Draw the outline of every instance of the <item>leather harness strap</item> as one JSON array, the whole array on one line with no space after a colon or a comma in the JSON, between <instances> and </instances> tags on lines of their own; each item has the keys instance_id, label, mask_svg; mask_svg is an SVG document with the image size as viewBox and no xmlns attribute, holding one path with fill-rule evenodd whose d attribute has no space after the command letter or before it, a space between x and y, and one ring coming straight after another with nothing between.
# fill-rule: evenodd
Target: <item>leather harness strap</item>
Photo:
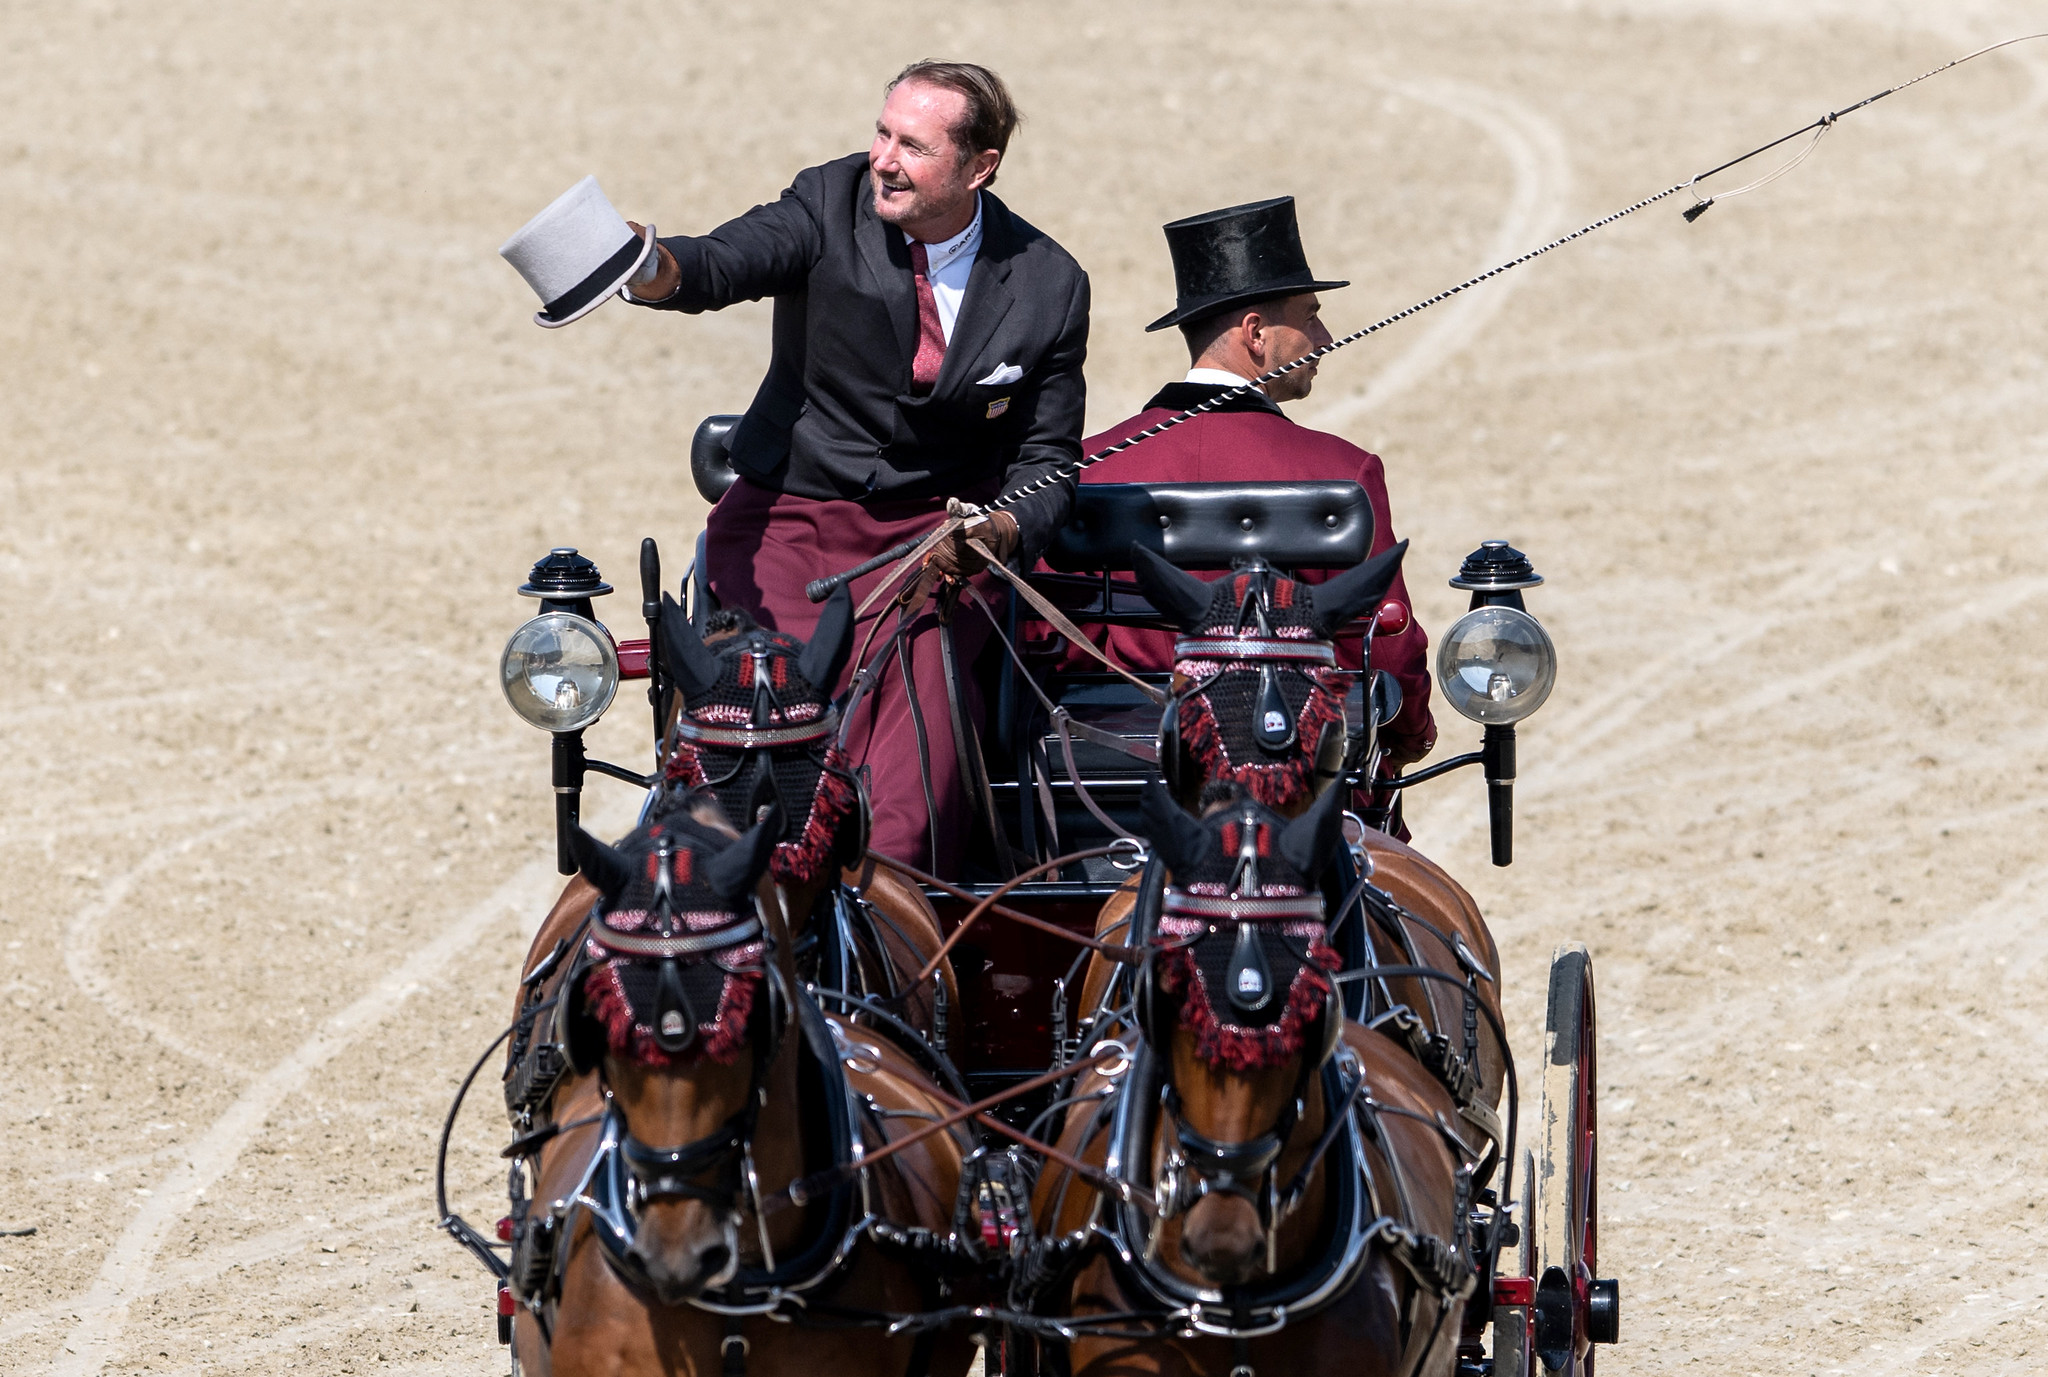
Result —
<instances>
[{"instance_id":1,"label":"leather harness strap","mask_svg":"<svg viewBox=\"0 0 2048 1377\"><path fill-rule=\"evenodd\" d=\"M1025 580L1014 574L998 561L987 545L977 539L968 539L967 546L988 561L989 571L1013 588L1064 637L1140 690L1154 703L1163 706L1168 696L1159 689L1139 679L1117 664L1089 640L1083 632L1055 606Z\"/></svg>"}]
</instances>

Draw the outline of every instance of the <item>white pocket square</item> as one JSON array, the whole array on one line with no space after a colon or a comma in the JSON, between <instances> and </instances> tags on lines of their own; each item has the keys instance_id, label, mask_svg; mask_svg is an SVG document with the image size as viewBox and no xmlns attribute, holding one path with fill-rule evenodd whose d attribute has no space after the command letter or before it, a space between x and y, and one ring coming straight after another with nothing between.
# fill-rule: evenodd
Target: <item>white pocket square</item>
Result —
<instances>
[{"instance_id":1,"label":"white pocket square","mask_svg":"<svg viewBox=\"0 0 2048 1377\"><path fill-rule=\"evenodd\" d=\"M985 378L978 380L976 386L1001 386L1021 381L1025 372L1020 366L1004 364L999 366Z\"/></svg>"}]
</instances>

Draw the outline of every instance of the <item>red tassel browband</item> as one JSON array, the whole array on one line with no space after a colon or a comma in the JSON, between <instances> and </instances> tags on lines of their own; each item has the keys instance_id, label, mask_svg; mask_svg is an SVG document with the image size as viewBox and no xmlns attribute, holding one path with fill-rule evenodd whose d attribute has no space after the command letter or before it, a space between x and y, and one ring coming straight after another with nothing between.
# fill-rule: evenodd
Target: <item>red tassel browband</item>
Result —
<instances>
[{"instance_id":1,"label":"red tassel browband","mask_svg":"<svg viewBox=\"0 0 2048 1377\"><path fill-rule=\"evenodd\" d=\"M1286 1006L1275 1023L1257 1028L1222 1023L1217 1016L1190 946L1160 952L1160 988L1183 995L1179 1020L1196 1038L1196 1052L1207 1064L1235 1071L1256 1071L1281 1066L1302 1053L1309 1024L1321 1016L1333 990L1330 975L1341 963L1338 953L1319 938L1309 945L1309 960L1298 968L1289 987Z\"/></svg>"},{"instance_id":2,"label":"red tassel browband","mask_svg":"<svg viewBox=\"0 0 2048 1377\"><path fill-rule=\"evenodd\" d=\"M836 744L826 750L804 825L795 840L780 842L771 855L769 871L776 883L805 886L816 881L832 863L841 826L859 803L859 793L844 751ZM708 788L708 777L690 733L679 733L665 771L665 779L691 789ZM695 738L718 745L700 730Z\"/></svg>"},{"instance_id":3,"label":"red tassel browband","mask_svg":"<svg viewBox=\"0 0 2048 1377\"><path fill-rule=\"evenodd\" d=\"M1298 747L1287 758L1276 761L1234 762L1205 692L1191 694L1180 700L1179 729L1183 744L1210 780L1228 780L1239 785L1268 808L1284 809L1314 796L1315 746L1325 729L1343 720L1342 700L1319 683L1309 694L1296 721Z\"/></svg>"},{"instance_id":4,"label":"red tassel browband","mask_svg":"<svg viewBox=\"0 0 2048 1377\"><path fill-rule=\"evenodd\" d=\"M604 1026L611 1053L657 1069L672 1069L702 1059L730 1065L745 1043L756 990L764 978L760 971L725 971L716 1010L710 1021L699 1021L697 1039L681 1053L668 1053L658 1045L653 1027L638 1022L620 977L617 960L608 960L585 976L584 991L588 1012Z\"/></svg>"}]
</instances>

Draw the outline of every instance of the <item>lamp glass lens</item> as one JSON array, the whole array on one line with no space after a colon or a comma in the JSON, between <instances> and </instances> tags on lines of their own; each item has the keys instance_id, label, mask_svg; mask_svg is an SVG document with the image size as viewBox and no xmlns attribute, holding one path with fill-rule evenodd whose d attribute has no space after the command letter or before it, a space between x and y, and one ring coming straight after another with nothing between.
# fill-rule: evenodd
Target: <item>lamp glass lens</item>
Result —
<instances>
[{"instance_id":1,"label":"lamp glass lens","mask_svg":"<svg viewBox=\"0 0 2048 1377\"><path fill-rule=\"evenodd\" d=\"M1503 606L1474 608L1453 625L1440 642L1436 672L1444 696L1456 712L1482 724L1498 725L1516 722L1536 711L1546 700L1554 684L1556 665L1555 647L1540 623L1526 612Z\"/></svg>"},{"instance_id":2,"label":"lamp glass lens","mask_svg":"<svg viewBox=\"0 0 2048 1377\"><path fill-rule=\"evenodd\" d=\"M615 647L605 630L586 618L558 612L535 617L519 628L508 641L501 660L501 683L507 700L518 715L533 726L552 732L577 731L597 721L614 697L621 676Z\"/></svg>"}]
</instances>

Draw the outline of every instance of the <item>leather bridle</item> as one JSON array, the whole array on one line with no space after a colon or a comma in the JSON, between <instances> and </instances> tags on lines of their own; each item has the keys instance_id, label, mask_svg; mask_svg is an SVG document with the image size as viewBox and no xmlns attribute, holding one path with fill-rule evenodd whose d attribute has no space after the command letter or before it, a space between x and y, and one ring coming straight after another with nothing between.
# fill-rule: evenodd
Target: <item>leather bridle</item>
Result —
<instances>
[{"instance_id":1,"label":"leather bridle","mask_svg":"<svg viewBox=\"0 0 2048 1377\"><path fill-rule=\"evenodd\" d=\"M1272 1128L1252 1138L1236 1142L1223 1142L1204 1136L1188 1125L1178 1091L1169 1081L1161 1089L1161 1106L1170 1119L1173 1138L1155 1187L1160 1222L1184 1213L1209 1195L1233 1195L1250 1202L1258 1212L1262 1228L1270 1232L1277 1222L1277 1163L1286 1143L1297 1125L1302 1108L1301 1093L1310 1072L1310 1057L1303 1056L1295 1090Z\"/></svg>"},{"instance_id":2,"label":"leather bridle","mask_svg":"<svg viewBox=\"0 0 2048 1377\"><path fill-rule=\"evenodd\" d=\"M761 975L770 993L766 1036L755 1041L749 1087L741 1108L707 1135L674 1147L653 1146L634 1135L620 1112L619 1154L628 1171L636 1205L664 1198L698 1199L731 1219L737 1212L738 1198L763 1097L763 1084L795 1014L773 957L773 941L758 911L722 928L695 934L682 930L674 912L670 839L664 835L658 843L653 935L616 932L597 920L590 924L591 943L614 954L609 959L660 960L667 968L684 955L716 961L717 953L761 940ZM697 1037L695 1013L684 998L686 1028L674 1047L665 1029L656 1027L656 1041L669 1051L685 1050Z\"/></svg>"}]
</instances>

